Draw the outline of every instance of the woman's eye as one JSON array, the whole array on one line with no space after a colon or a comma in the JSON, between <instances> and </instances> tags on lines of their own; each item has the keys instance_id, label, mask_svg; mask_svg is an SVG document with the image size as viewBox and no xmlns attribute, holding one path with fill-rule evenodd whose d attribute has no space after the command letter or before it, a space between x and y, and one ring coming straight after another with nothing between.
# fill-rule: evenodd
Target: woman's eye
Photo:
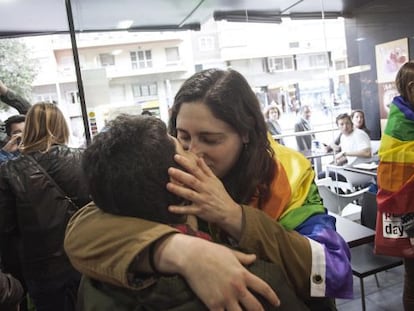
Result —
<instances>
[{"instance_id":1,"label":"woman's eye","mask_svg":"<svg viewBox=\"0 0 414 311\"><path fill-rule=\"evenodd\" d=\"M177 138L180 142L183 141L188 141L189 139L189 137L188 136L178 135Z\"/></svg>"},{"instance_id":2,"label":"woman's eye","mask_svg":"<svg viewBox=\"0 0 414 311\"><path fill-rule=\"evenodd\" d=\"M207 144L212 145L218 144L219 141L216 139L203 138L205 139L201 140Z\"/></svg>"}]
</instances>

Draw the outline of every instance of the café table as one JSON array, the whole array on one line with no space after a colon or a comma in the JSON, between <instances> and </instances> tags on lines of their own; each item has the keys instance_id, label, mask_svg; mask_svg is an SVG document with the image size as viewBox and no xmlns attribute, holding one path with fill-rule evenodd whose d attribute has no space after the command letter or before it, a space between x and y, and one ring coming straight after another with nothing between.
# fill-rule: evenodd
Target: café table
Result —
<instances>
[{"instance_id":1,"label":"caf\u00e9 table","mask_svg":"<svg viewBox=\"0 0 414 311\"><path fill-rule=\"evenodd\" d=\"M344 170L356 173L367 175L375 177L377 177L377 168L367 169L356 167L351 166L347 167L344 167Z\"/></svg>"},{"instance_id":2,"label":"caf\u00e9 table","mask_svg":"<svg viewBox=\"0 0 414 311\"><path fill-rule=\"evenodd\" d=\"M336 225L337 231L344 239L347 243L350 248L371 242L373 242L375 237L375 231L356 222L350 220L332 212L327 212L332 216L336 218Z\"/></svg>"}]
</instances>

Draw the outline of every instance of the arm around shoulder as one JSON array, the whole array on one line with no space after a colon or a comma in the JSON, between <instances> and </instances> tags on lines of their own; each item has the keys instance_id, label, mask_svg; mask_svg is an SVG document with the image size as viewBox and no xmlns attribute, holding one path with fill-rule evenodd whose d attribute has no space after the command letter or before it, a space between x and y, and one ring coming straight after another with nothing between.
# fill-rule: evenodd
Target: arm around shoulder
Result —
<instances>
[{"instance_id":1,"label":"arm around shoulder","mask_svg":"<svg viewBox=\"0 0 414 311\"><path fill-rule=\"evenodd\" d=\"M142 252L152 243L163 237L178 231L170 226L131 217L125 217L108 214L103 212L92 202L73 215L68 224L64 244L65 250L73 266L82 273L90 277L119 286L129 287L128 274L128 269L138 254Z\"/></svg>"},{"instance_id":2,"label":"arm around shoulder","mask_svg":"<svg viewBox=\"0 0 414 311\"><path fill-rule=\"evenodd\" d=\"M244 251L256 253L259 258L272 262L281 264L296 291L301 297L305 299L309 298L310 289L309 282L311 272L312 258L312 253L310 244L308 239L295 231L288 231L279 223L260 210L247 206L243 205L243 225L242 234L238 244Z\"/></svg>"}]
</instances>

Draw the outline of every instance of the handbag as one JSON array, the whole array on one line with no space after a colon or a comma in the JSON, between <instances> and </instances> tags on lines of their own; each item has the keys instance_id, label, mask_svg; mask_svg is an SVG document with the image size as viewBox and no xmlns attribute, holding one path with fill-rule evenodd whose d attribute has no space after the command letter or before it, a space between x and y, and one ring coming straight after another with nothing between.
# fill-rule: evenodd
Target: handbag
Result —
<instances>
[{"instance_id":1,"label":"handbag","mask_svg":"<svg viewBox=\"0 0 414 311\"><path fill-rule=\"evenodd\" d=\"M45 175L55 188L69 204L67 206L67 212L68 220L79 208L76 204L62 189L55 181L47 172L36 160L33 156L29 155L25 155L32 163L35 166Z\"/></svg>"}]
</instances>

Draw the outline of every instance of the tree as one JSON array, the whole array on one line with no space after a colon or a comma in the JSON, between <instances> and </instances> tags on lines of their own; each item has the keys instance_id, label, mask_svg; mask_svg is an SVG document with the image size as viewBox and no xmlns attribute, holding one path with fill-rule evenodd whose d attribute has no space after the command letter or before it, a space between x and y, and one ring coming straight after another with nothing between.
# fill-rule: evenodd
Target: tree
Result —
<instances>
[{"instance_id":1,"label":"tree","mask_svg":"<svg viewBox=\"0 0 414 311\"><path fill-rule=\"evenodd\" d=\"M2 39L0 42L0 78L6 86L25 98L29 99L31 96L31 87L38 70L37 62L29 57L30 51L26 44L19 39ZM8 110L10 107L1 102L0 101L0 110Z\"/></svg>"}]
</instances>

